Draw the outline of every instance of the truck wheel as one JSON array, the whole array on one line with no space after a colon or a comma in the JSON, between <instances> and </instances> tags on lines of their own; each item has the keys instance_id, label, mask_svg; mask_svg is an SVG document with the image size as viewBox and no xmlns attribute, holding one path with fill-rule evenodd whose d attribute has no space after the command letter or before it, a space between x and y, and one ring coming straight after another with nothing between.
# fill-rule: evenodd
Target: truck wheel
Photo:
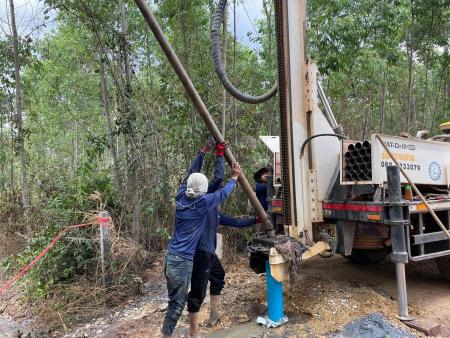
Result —
<instances>
[{"instance_id":1,"label":"truck wheel","mask_svg":"<svg viewBox=\"0 0 450 338\"><path fill-rule=\"evenodd\" d=\"M389 248L383 248L381 249L353 249L351 256L343 256L348 260L353 263L362 264L377 264L383 261L388 254L389 254L390 250Z\"/></svg>"},{"instance_id":2,"label":"truck wheel","mask_svg":"<svg viewBox=\"0 0 450 338\"><path fill-rule=\"evenodd\" d=\"M445 279L449 281L450 281L450 256L442 256L444 257L440 257L436 258L436 263L440 272L441 276Z\"/></svg>"}]
</instances>

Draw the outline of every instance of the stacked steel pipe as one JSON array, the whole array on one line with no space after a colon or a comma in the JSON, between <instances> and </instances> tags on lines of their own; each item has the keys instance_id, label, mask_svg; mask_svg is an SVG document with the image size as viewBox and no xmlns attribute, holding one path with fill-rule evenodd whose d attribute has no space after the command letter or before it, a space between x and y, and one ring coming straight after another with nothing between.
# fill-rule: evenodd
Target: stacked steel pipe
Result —
<instances>
[{"instance_id":1,"label":"stacked steel pipe","mask_svg":"<svg viewBox=\"0 0 450 338\"><path fill-rule=\"evenodd\" d=\"M371 162L371 143L367 141L353 143L348 145L347 150L344 155L344 175L345 181L372 181Z\"/></svg>"}]
</instances>

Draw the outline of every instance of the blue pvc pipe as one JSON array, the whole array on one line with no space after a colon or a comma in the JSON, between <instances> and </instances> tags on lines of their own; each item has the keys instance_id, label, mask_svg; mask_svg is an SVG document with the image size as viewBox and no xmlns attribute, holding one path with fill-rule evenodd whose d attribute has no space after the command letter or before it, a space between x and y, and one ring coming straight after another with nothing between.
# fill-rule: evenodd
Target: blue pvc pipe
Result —
<instances>
[{"instance_id":1,"label":"blue pvc pipe","mask_svg":"<svg viewBox=\"0 0 450 338\"><path fill-rule=\"evenodd\" d=\"M284 315L283 290L282 283L275 280L272 276L270 271L270 265L268 260L266 260L266 269L267 291L267 302L268 306L267 315L270 320L276 322L282 319Z\"/></svg>"}]
</instances>

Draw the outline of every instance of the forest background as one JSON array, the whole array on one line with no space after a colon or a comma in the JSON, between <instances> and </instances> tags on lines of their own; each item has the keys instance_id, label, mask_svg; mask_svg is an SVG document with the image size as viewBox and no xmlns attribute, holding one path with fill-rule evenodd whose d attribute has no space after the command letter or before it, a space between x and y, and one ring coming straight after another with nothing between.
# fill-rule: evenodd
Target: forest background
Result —
<instances>
[{"instance_id":1,"label":"forest background","mask_svg":"<svg viewBox=\"0 0 450 338\"><path fill-rule=\"evenodd\" d=\"M0 34L0 257L6 257L3 265L6 271L12 272L39 252L59 230L68 225L85 221L104 207L112 214L116 237L127 242L121 248L135 246L150 254L163 252L172 231L175 190L189 163L208 136L206 129L133 2L125 0L44 0L42 22L54 21L52 31L38 39L18 35L13 17L14 0L2 0L9 16L1 19L5 28ZM450 21L450 2L444 0L309 0L308 5L308 53L319 65L324 87L338 121L351 139L366 139L374 132L396 134L424 129L437 134L439 124L450 119L449 43ZM258 139L258 135L277 135L279 131L277 97L261 105L246 105L224 95L214 70L211 57L210 24L216 5L214 0L155 0L150 3L160 23L204 101L227 139L248 177L257 169L270 161L270 155ZM234 84L247 93L260 94L268 90L275 80L276 50L273 1L261 0L263 11L248 36L258 49L236 40L233 23L236 0L229 2L226 49L228 73ZM26 291L31 300L69 292L68 284L94 279L98 244L95 229L75 230L61 241L27 278ZM115 286L126 288L139 278L141 266L130 269L138 255L130 257L123 252L117 258ZM245 215L246 198L239 189L223 208L232 215ZM225 231L229 251L240 251L247 238L248 231ZM211 172L214 156L209 156L205 167ZM142 253L143 266L148 257Z\"/></svg>"}]
</instances>

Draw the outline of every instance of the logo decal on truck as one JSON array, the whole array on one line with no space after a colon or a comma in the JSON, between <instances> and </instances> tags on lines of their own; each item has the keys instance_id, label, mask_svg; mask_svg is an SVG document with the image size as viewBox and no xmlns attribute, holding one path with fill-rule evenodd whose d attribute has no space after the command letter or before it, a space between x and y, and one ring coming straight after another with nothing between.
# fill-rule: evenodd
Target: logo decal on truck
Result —
<instances>
[{"instance_id":1,"label":"logo decal on truck","mask_svg":"<svg viewBox=\"0 0 450 338\"><path fill-rule=\"evenodd\" d=\"M407 150L414 151L416 148L416 146L412 144L403 143L390 141L387 141L386 144L389 148L394 149Z\"/></svg>"},{"instance_id":2,"label":"logo decal on truck","mask_svg":"<svg viewBox=\"0 0 450 338\"><path fill-rule=\"evenodd\" d=\"M441 177L441 169L439 163L438 163L434 161L430 163L429 168L429 177L434 181L438 181Z\"/></svg>"}]
</instances>

